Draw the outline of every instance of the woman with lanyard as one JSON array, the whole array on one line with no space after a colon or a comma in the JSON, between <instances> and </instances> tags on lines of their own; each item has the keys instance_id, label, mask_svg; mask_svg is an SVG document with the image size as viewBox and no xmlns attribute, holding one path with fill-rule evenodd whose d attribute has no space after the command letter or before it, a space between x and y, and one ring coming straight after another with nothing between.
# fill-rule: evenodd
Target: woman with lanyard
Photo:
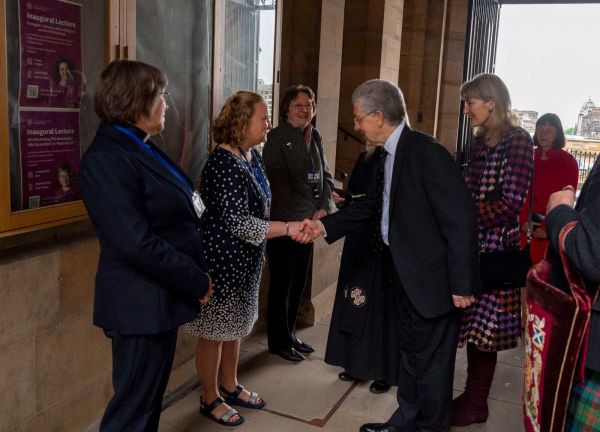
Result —
<instances>
[{"instance_id":1,"label":"woman with lanyard","mask_svg":"<svg viewBox=\"0 0 600 432\"><path fill-rule=\"evenodd\" d=\"M280 112L283 119L278 126L270 132L263 151L266 169L273 193L272 218L287 221L303 220L307 218L318 219L333 211L333 181L326 162L321 136L311 123L316 113L315 93L308 87L303 85L296 85L287 89L282 99ZM312 244L302 245L284 238L267 241L267 254L269 262L270 280L268 298L268 344L270 352L288 361L302 361L306 355L313 352L314 348L296 336L295 327L313 248Z\"/></svg>"},{"instance_id":2,"label":"woman with lanyard","mask_svg":"<svg viewBox=\"0 0 600 432\"><path fill-rule=\"evenodd\" d=\"M199 317L185 326L187 332L198 337L196 364L202 387L200 406L201 413L215 422L229 426L237 426L245 420L231 405L255 409L263 408L266 404L256 393L245 390L237 381L237 368L241 338L249 334L258 316L258 294L266 239L288 235L299 241L309 241L309 236L300 233L300 222L269 222L271 194L259 153L253 148L264 141L271 126L267 105L259 94L242 90L228 99L213 124L213 138L218 145L210 155L202 175L202 196L207 208L202 224L205 237L203 248L208 267L214 282L215 294L208 303L202 305Z\"/></svg>"},{"instance_id":3,"label":"woman with lanyard","mask_svg":"<svg viewBox=\"0 0 600 432\"><path fill-rule=\"evenodd\" d=\"M94 310L94 324L102 328L112 343L113 377L114 395L108 405L100 425L100 431L146 430L155 432L158 428L162 399L170 373L175 351L178 327L198 315L200 303L207 302L212 293L212 285L202 253L202 237L201 224L203 205L186 174L148 139L163 130L167 105L165 100L167 80L164 73L152 66L136 61L118 60L111 63L102 73L97 85L94 102L95 110L102 122L93 141L82 159L80 173L81 194L91 220L96 228L101 250L95 289Z\"/></svg>"}]
</instances>

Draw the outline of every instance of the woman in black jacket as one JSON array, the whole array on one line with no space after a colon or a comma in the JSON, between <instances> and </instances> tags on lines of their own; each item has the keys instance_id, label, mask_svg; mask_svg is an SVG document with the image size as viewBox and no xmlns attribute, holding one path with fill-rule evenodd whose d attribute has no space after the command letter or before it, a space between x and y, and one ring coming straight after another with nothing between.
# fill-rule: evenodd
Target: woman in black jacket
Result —
<instances>
[{"instance_id":1,"label":"woman in black jacket","mask_svg":"<svg viewBox=\"0 0 600 432\"><path fill-rule=\"evenodd\" d=\"M171 159L151 142L150 138L163 130L167 104L165 100L167 79L164 73L152 66L136 61L118 60L113 62L102 72L95 95L95 111L102 121L94 139L83 158L80 171L81 193L91 220L96 228L101 250L95 288L94 309L94 324L102 328L112 344L114 395L108 405L100 425L100 431L157 431L163 394L166 387L174 357L178 326L196 317L201 303L208 301L212 292L211 282L202 255L202 234L200 226L203 205L189 178Z\"/></svg>"}]
</instances>

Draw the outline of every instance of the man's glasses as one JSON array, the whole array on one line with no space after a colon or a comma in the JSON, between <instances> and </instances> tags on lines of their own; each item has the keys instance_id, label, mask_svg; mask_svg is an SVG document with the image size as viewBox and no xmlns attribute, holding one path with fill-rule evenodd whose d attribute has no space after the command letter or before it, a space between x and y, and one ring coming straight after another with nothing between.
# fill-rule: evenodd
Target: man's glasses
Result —
<instances>
[{"instance_id":1,"label":"man's glasses","mask_svg":"<svg viewBox=\"0 0 600 432\"><path fill-rule=\"evenodd\" d=\"M313 105L311 104L293 104L289 106L295 110L300 111L308 110L309 111L313 109Z\"/></svg>"},{"instance_id":2,"label":"man's glasses","mask_svg":"<svg viewBox=\"0 0 600 432\"><path fill-rule=\"evenodd\" d=\"M372 111L372 112L367 113L362 116L354 116L353 118L354 124L360 124L366 117L375 113L376 113L376 111Z\"/></svg>"}]
</instances>

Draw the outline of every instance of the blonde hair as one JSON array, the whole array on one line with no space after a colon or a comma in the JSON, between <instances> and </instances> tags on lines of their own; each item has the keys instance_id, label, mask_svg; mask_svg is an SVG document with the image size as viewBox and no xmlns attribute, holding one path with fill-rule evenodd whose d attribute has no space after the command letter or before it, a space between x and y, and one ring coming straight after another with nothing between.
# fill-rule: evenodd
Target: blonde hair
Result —
<instances>
[{"instance_id":1,"label":"blonde hair","mask_svg":"<svg viewBox=\"0 0 600 432\"><path fill-rule=\"evenodd\" d=\"M217 117L213 123L213 128L212 132L213 138L217 144L228 144L234 147L238 147L243 144L246 137L246 133L251 119L254 114L256 102L265 104L264 99L259 94L247 91L238 91L226 101Z\"/></svg>"},{"instance_id":2,"label":"blonde hair","mask_svg":"<svg viewBox=\"0 0 600 432\"><path fill-rule=\"evenodd\" d=\"M511 108L511 101L509 92L503 81L496 75L488 73L483 73L476 76L469 81L463 84L461 91L461 98L466 101L471 98L481 99L487 102L494 101L495 107L491 112L484 124L476 128L475 132L475 136L484 140L487 145L494 146L498 144L506 132L512 128L518 125L518 120Z\"/></svg>"}]
</instances>

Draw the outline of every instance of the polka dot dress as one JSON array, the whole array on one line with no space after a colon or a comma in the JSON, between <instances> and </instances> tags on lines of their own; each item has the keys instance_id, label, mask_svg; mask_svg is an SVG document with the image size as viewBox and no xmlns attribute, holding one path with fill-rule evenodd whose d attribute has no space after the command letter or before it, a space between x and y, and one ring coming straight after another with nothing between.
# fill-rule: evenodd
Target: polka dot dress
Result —
<instances>
[{"instance_id":1,"label":"polka dot dress","mask_svg":"<svg viewBox=\"0 0 600 432\"><path fill-rule=\"evenodd\" d=\"M258 295L269 215L270 199L252 173L258 170L264 173L261 158L257 151L252 150L253 157L250 165L223 148L217 147L209 157L202 175L202 198L207 207L202 219L203 237L203 252L214 287L214 295L208 303L201 306L199 317L195 320L184 325L184 329L190 334L211 340L226 341L239 339L249 334L258 316Z\"/></svg>"}]
</instances>

